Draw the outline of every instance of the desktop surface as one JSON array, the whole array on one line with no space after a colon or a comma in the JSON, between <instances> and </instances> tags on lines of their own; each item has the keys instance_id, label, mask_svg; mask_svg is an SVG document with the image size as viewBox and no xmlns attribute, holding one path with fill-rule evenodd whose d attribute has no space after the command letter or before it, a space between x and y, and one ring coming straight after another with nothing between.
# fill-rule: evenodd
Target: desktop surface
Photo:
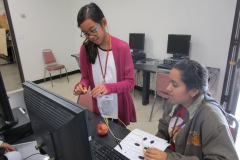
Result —
<instances>
[{"instance_id":1,"label":"desktop surface","mask_svg":"<svg viewBox=\"0 0 240 160\"><path fill-rule=\"evenodd\" d=\"M104 136L99 136L96 132L96 126L100 121L104 121L100 116L92 112L88 111L88 117L91 135L94 140L91 142L96 143L96 139L97 140L107 145L103 145L105 146L109 146L111 149L115 150L114 149L117 145L117 144L114 138L110 132L106 133L108 134ZM17 104L21 104L21 107L25 109L27 109L26 108L23 97L23 91L20 91L9 95L10 99L11 99L10 102L11 103L13 108L15 108L14 110L19 111L19 108L16 108L16 107L20 106ZM109 123L109 127L115 136L120 139L124 139L130 132L130 131L123 127L110 121ZM18 144L35 141L35 138L33 134L30 134L25 137L14 143L14 144ZM22 115L26 118L28 118L28 116L26 115ZM34 153L28 153L30 155ZM127 159L126 157L122 159ZM96 144L92 145L94 146L95 145L96 147ZM98 158L96 159L100 159L102 158Z\"/></svg>"}]
</instances>

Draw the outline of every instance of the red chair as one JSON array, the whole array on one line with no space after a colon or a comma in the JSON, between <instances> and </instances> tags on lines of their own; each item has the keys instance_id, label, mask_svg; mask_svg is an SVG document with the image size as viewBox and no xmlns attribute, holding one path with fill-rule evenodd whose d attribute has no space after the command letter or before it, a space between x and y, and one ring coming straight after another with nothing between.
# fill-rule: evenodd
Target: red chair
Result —
<instances>
[{"instance_id":1,"label":"red chair","mask_svg":"<svg viewBox=\"0 0 240 160\"><path fill-rule=\"evenodd\" d=\"M227 117L229 122L229 126L233 139L235 143L236 141L238 131L239 123L239 122L234 115L227 113Z\"/></svg>"},{"instance_id":2,"label":"red chair","mask_svg":"<svg viewBox=\"0 0 240 160\"><path fill-rule=\"evenodd\" d=\"M45 65L44 77L44 81L45 83L46 70L49 71L50 78L52 86L53 87L52 79L51 75L51 71L60 70L60 79L61 77L61 69L63 69L64 67L66 74L66 76L69 83L69 81L66 67L62 64L58 64L51 50L49 49L45 49L42 51L43 55L44 63L46 66Z\"/></svg>"},{"instance_id":3,"label":"red chair","mask_svg":"<svg viewBox=\"0 0 240 160\"><path fill-rule=\"evenodd\" d=\"M91 89L89 86L88 92L84 94L80 94L77 101L78 104L84 107L90 111L94 112L93 111L92 102L92 96L88 93L92 90Z\"/></svg>"},{"instance_id":4,"label":"red chair","mask_svg":"<svg viewBox=\"0 0 240 160\"><path fill-rule=\"evenodd\" d=\"M156 74L156 88L155 92L154 101L152 107L151 113L150 115L149 122L151 122L153 110L154 110L155 100L156 102L156 97L159 96L165 99L168 99L169 97L169 95L166 89L169 84L169 76L167 75L170 75L161 71L157 71Z\"/></svg>"}]
</instances>

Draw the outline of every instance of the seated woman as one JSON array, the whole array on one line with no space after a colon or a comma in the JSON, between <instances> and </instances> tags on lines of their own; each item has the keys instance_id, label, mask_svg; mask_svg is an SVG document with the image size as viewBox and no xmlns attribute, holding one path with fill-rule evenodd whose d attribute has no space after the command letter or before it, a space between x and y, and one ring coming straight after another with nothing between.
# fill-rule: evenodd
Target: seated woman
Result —
<instances>
[{"instance_id":1,"label":"seated woman","mask_svg":"<svg viewBox=\"0 0 240 160\"><path fill-rule=\"evenodd\" d=\"M145 153L146 160L191 160L214 159L218 159L239 160L235 149L233 140L225 114L225 112L217 102L208 95L208 74L206 68L201 64L192 60L183 60L175 64L169 75L170 83L166 90L170 93L170 97L165 107L163 116L159 121L157 136L167 140L170 144L169 148L170 152L166 152L153 148L149 148Z\"/></svg>"}]
</instances>

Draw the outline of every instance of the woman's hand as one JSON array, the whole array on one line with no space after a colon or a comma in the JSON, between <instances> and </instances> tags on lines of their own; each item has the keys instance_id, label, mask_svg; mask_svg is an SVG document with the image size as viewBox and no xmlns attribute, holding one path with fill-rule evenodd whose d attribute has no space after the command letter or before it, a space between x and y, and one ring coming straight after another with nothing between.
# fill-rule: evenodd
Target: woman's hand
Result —
<instances>
[{"instance_id":1,"label":"woman's hand","mask_svg":"<svg viewBox=\"0 0 240 160\"><path fill-rule=\"evenodd\" d=\"M154 148L150 148L146 150L145 155L145 159L148 160L166 160L167 156L167 153L158 149Z\"/></svg>"},{"instance_id":2,"label":"woman's hand","mask_svg":"<svg viewBox=\"0 0 240 160\"><path fill-rule=\"evenodd\" d=\"M10 145L10 144L3 142L0 147L5 149L7 151L15 151L17 150Z\"/></svg>"},{"instance_id":3,"label":"woman's hand","mask_svg":"<svg viewBox=\"0 0 240 160\"><path fill-rule=\"evenodd\" d=\"M79 84L75 87L73 95L74 93L74 95L78 95L82 93L86 93L87 91L86 87L85 87L80 84Z\"/></svg>"},{"instance_id":4,"label":"woman's hand","mask_svg":"<svg viewBox=\"0 0 240 160\"><path fill-rule=\"evenodd\" d=\"M91 91L91 95L94 97L100 96L98 97L100 98L106 94L107 94L107 90L105 86L102 84L101 84L97 86Z\"/></svg>"}]
</instances>

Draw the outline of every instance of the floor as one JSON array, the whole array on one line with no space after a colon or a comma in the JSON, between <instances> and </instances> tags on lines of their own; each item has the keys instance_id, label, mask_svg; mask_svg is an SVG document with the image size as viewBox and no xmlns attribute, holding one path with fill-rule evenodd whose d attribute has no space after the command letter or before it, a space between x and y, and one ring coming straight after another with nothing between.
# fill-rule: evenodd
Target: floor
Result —
<instances>
[{"instance_id":1,"label":"floor","mask_svg":"<svg viewBox=\"0 0 240 160\"><path fill-rule=\"evenodd\" d=\"M0 69L3 79L5 86L6 92L11 91L22 88L22 85L20 76L17 64L13 63L9 64L4 64L0 65Z\"/></svg>"},{"instance_id":2,"label":"floor","mask_svg":"<svg viewBox=\"0 0 240 160\"><path fill-rule=\"evenodd\" d=\"M157 131L158 119L162 116L163 110L163 101L162 99L158 97L155 105L155 109L154 109L152 121L150 123L149 120L150 114L154 96L150 96L150 100L149 98L150 103L148 105L144 106L140 103L142 103L141 98L141 94L139 91L135 91L135 96L133 96L133 102L134 100L135 107L137 114L137 122L135 123L131 123L127 128L131 130L138 128L142 130L150 133L154 135L155 135ZM49 81L48 81L44 83L40 83L39 85L52 91L62 96L75 102L77 102L78 97L73 95L73 89L76 83L79 82L80 78L81 78L81 74L80 73L78 74L70 75L69 78L69 84L68 82L65 76L61 79L55 79L53 82L53 87L51 86L51 82ZM240 157L240 138L238 137L236 145L237 151ZM19 89L11 91L12 90L8 91L8 94L10 94L23 89ZM0 69L2 70L1 67L0 65ZM133 95L133 91L132 94Z\"/></svg>"}]
</instances>

